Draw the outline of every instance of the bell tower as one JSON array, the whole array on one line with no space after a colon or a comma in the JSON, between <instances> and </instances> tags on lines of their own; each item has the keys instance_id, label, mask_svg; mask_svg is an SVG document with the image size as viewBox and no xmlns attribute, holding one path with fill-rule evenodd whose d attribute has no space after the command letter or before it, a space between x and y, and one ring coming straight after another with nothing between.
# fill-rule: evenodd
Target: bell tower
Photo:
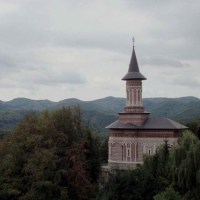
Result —
<instances>
[{"instance_id":1,"label":"bell tower","mask_svg":"<svg viewBox=\"0 0 200 200\"><path fill-rule=\"evenodd\" d=\"M126 81L126 108L132 108L132 111L134 111L134 107L137 111L142 109L143 108L142 99L142 80L146 80L146 77L145 77L140 73L138 65L134 47L134 38L133 41L133 49L131 58L129 66L128 73L121 79Z\"/></svg>"},{"instance_id":2,"label":"bell tower","mask_svg":"<svg viewBox=\"0 0 200 200\"><path fill-rule=\"evenodd\" d=\"M138 126L140 126L149 115L151 113L144 112L144 109L142 99L142 80L146 80L146 76L145 78L140 72L138 65L134 47L134 38L133 41L133 49L131 58L128 71L126 75L121 79L125 81L126 81L126 106L124 109L125 112L121 113L119 113L119 119L120 123L124 124L127 123L132 123Z\"/></svg>"}]
</instances>

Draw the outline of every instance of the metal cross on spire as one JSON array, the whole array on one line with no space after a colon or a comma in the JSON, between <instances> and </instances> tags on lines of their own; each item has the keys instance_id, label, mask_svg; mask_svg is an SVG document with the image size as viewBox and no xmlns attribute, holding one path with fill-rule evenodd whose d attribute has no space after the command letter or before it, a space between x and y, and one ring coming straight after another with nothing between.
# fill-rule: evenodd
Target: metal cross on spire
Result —
<instances>
[{"instance_id":1,"label":"metal cross on spire","mask_svg":"<svg viewBox=\"0 0 200 200\"><path fill-rule=\"evenodd\" d=\"M135 39L133 35L132 42L133 40L133 44L134 46Z\"/></svg>"}]
</instances>

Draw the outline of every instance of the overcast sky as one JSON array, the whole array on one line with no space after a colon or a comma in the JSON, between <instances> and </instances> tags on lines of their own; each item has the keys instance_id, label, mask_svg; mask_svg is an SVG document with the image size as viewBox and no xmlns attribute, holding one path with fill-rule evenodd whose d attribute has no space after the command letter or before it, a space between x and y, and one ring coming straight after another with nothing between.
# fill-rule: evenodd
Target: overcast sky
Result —
<instances>
[{"instance_id":1,"label":"overcast sky","mask_svg":"<svg viewBox=\"0 0 200 200\"><path fill-rule=\"evenodd\" d=\"M135 37L135 49L140 71L148 79L143 84L143 97L170 97L193 96L200 97L200 0L170 0L166 1L156 0L0 0L0 100L7 101L19 97L35 99L46 99L57 101L69 98L77 98L83 100L92 100L108 96L125 97L125 82L120 80L127 72L132 51L132 38Z\"/></svg>"}]
</instances>

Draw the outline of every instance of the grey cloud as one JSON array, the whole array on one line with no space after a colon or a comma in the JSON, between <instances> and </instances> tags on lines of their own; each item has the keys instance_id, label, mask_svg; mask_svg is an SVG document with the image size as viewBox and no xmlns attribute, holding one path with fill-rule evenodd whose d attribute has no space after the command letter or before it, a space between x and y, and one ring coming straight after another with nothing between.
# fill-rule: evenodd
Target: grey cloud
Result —
<instances>
[{"instance_id":1,"label":"grey cloud","mask_svg":"<svg viewBox=\"0 0 200 200\"><path fill-rule=\"evenodd\" d=\"M83 84L87 82L87 76L92 78L94 70L87 74L85 79L81 73L72 70L77 69L84 70L84 58L79 54L81 49L86 49L83 54L87 53L87 49L99 49L103 51L103 57L105 60L98 61L98 54L94 56L97 60L93 62L100 62L106 64L107 61L120 61L129 64L132 48L132 36L134 35L136 40L135 47L139 65L144 64L175 67L178 71L184 67L188 67L188 76L192 76L190 73L191 69L198 70L200 46L200 28L199 24L200 14L200 2L196 0L171 0L167 1L153 0L127 0L95 1L87 0L86 4L81 1L63 0L59 1L23 0L1 0L4 2L12 3L18 6L11 11L0 13L0 87L8 88L22 88L39 93L41 86L49 86L56 85L58 90L56 94L62 93L59 89L61 85L68 88L73 86L77 90L75 95L79 95ZM167 79L168 83L183 85L192 86L199 86L199 82L194 80L188 80L188 77L180 78L175 74ZM99 76L105 76L105 71L99 71ZM71 52L65 57L59 53ZM79 62L75 57L77 54L81 57ZM116 59L111 52L117 52ZM44 87L49 91L53 88L51 87ZM94 54L90 50L91 58ZM80 62L83 65L77 67ZM160 81L161 85L166 82ZM160 70L168 72L171 68L168 70ZM92 81L87 84L91 86ZM190 63L191 59L195 61ZM92 65L90 61L88 65ZM106 57L107 52L109 56Z\"/></svg>"},{"instance_id":2,"label":"grey cloud","mask_svg":"<svg viewBox=\"0 0 200 200\"><path fill-rule=\"evenodd\" d=\"M67 47L81 48L88 49L88 48L95 49L102 49L111 51L116 52L124 53L124 54L128 53L130 48L127 48L127 44L131 44L131 38L127 37L127 34L120 34L120 35L116 33L108 34L110 33L105 34L95 33L81 33L81 34L78 32L74 33L69 31L68 33L58 33L54 35L54 41L53 43L56 47L57 45Z\"/></svg>"},{"instance_id":3,"label":"grey cloud","mask_svg":"<svg viewBox=\"0 0 200 200\"><path fill-rule=\"evenodd\" d=\"M17 68L18 60L17 62L16 58L12 57L11 55L0 52L0 80L10 74L16 73L20 71L20 70L21 69Z\"/></svg>"},{"instance_id":4,"label":"grey cloud","mask_svg":"<svg viewBox=\"0 0 200 200\"><path fill-rule=\"evenodd\" d=\"M30 57L26 55L25 54L21 55L17 52L11 50L9 51L4 51L6 52L0 51L0 71L1 69L0 77L5 77L6 75L16 73L21 71L22 70L33 71L37 70L37 64L40 63L41 66L43 62L44 63L42 60L39 61L38 58L34 58L34 56L30 56Z\"/></svg>"},{"instance_id":5,"label":"grey cloud","mask_svg":"<svg viewBox=\"0 0 200 200\"><path fill-rule=\"evenodd\" d=\"M33 52L28 54L20 54L19 52L11 51L5 52L0 52L0 75L1 87L8 88L14 88L18 87L28 89L35 90L35 87L41 85L48 85L71 84L83 84L87 82L85 77L84 77L79 73L75 71L64 69L59 69L59 65L62 65L62 63L57 63L58 66L56 70L52 68L53 63L43 60L43 57L38 57L38 55ZM7 80L10 79L10 81Z\"/></svg>"},{"instance_id":6,"label":"grey cloud","mask_svg":"<svg viewBox=\"0 0 200 200\"><path fill-rule=\"evenodd\" d=\"M35 84L34 84L31 82L27 80L22 79L21 81L17 80L13 80L3 79L0 82L0 88L9 89L18 88L22 88L27 90L36 91L38 90L38 86Z\"/></svg>"},{"instance_id":7,"label":"grey cloud","mask_svg":"<svg viewBox=\"0 0 200 200\"><path fill-rule=\"evenodd\" d=\"M58 72L52 71L47 71L45 74L44 70L42 74L41 72L40 75L33 80L35 82L33 83L44 85L51 85L68 84L83 84L87 82L85 78L86 77L84 77L78 73L74 71L71 71L67 70L65 71Z\"/></svg>"},{"instance_id":8,"label":"grey cloud","mask_svg":"<svg viewBox=\"0 0 200 200\"><path fill-rule=\"evenodd\" d=\"M1 16L0 21L1 26L0 27L0 31L1 35L0 39L1 45L10 45L10 47L15 48L19 50L23 47L40 47L49 42L51 25L50 21L51 21L50 12L48 8L47 2L43 1L43 2L35 0L33 4L31 1L23 1L13 2L13 4L18 6L17 11L9 12Z\"/></svg>"},{"instance_id":9,"label":"grey cloud","mask_svg":"<svg viewBox=\"0 0 200 200\"><path fill-rule=\"evenodd\" d=\"M129 61L127 60L131 58L128 58L131 56L128 57L127 55L126 57L120 56L121 57L117 56L113 56L111 57L107 60L114 62L125 61Z\"/></svg>"},{"instance_id":10,"label":"grey cloud","mask_svg":"<svg viewBox=\"0 0 200 200\"><path fill-rule=\"evenodd\" d=\"M7 55L2 52L0 52L0 69L5 68L13 68L15 66L16 60L11 56Z\"/></svg>"},{"instance_id":11,"label":"grey cloud","mask_svg":"<svg viewBox=\"0 0 200 200\"><path fill-rule=\"evenodd\" d=\"M39 75L33 75L35 74L31 75L33 76L27 75L27 77L23 77L23 75L19 75L19 77L17 78L13 78L12 80L12 75L10 82L9 80L5 78L0 81L0 88L22 88L30 90L37 90L39 86L44 85L49 86L53 86L69 84L73 85L74 84L84 84L87 82L85 78L78 73L73 71L66 71L68 70L59 73L55 71L48 71L42 70L37 74Z\"/></svg>"},{"instance_id":12,"label":"grey cloud","mask_svg":"<svg viewBox=\"0 0 200 200\"><path fill-rule=\"evenodd\" d=\"M173 59L159 56L153 56L155 57L151 57L140 59L140 64L143 65L149 65L160 66L175 67L189 67L189 64L185 63L183 63L178 60Z\"/></svg>"},{"instance_id":13,"label":"grey cloud","mask_svg":"<svg viewBox=\"0 0 200 200\"><path fill-rule=\"evenodd\" d=\"M141 47L144 51L148 53L144 54L149 56L153 54L157 55L160 54L165 55L168 57L172 57L183 60L188 60L199 59L200 45L200 28L199 24L200 14L199 10L200 6L200 2L196 0L190 0L192 1L184 0L181 1L177 0L161 1L157 0L147 1L149 0L140 1L136 1L128 0L126 2L127 8L131 11L135 10L147 17L152 21L152 25L147 28L146 32L146 36L145 40L153 41L149 45L146 41Z\"/></svg>"},{"instance_id":14,"label":"grey cloud","mask_svg":"<svg viewBox=\"0 0 200 200\"><path fill-rule=\"evenodd\" d=\"M179 78L177 80L177 78L174 80L173 81L174 84L182 86L186 86L194 88L199 88L200 86L200 82L194 79L192 79L189 77L184 77L186 78L181 77Z\"/></svg>"},{"instance_id":15,"label":"grey cloud","mask_svg":"<svg viewBox=\"0 0 200 200\"><path fill-rule=\"evenodd\" d=\"M64 31L55 29L52 21L54 21L52 11L53 9L51 1L47 2L36 1L27 3L20 1L20 10L10 14L5 15L6 21L2 17L0 29L1 36L0 41L2 45L11 46L17 51L19 51L23 48L39 48L52 45L53 47L82 48L100 49L117 52L128 55L130 55L131 49L131 39L132 35L136 35L136 42L138 39L138 57L142 56L163 55L177 59L186 60L199 59L200 45L198 44L200 41L200 26L198 26L198 19L200 18L199 7L200 7L198 2L193 0L189 2L185 0L181 1L176 0L164 1L132 1L130 0L125 3L130 12L134 10L149 17L149 19L153 23L142 34L131 32L124 33L115 31L107 30L98 31L92 28L92 25L85 21L79 21L80 17L74 22L74 18L62 24L69 25L68 23L75 24ZM78 6L70 1L69 5L74 9ZM153 24L158 21L162 24L159 27ZM184 40L179 45L175 43L180 39ZM82 10L82 6L80 3L78 9ZM145 41L154 40L151 44ZM87 2L87 6L83 6L85 10L89 4ZM132 25L137 27L137 23ZM102 21L101 23L106 23L106 21ZM89 12L87 16L91 16ZM86 28L83 24L86 23Z\"/></svg>"},{"instance_id":16,"label":"grey cloud","mask_svg":"<svg viewBox=\"0 0 200 200\"><path fill-rule=\"evenodd\" d=\"M138 45L137 44L136 53L140 59L141 58L145 56L151 57L152 56L160 55L165 57L169 57L174 59L183 60L199 60L199 58L200 46L198 42L199 41L187 42L187 44L181 43L178 45L173 45L169 40L169 44L165 43L163 38L163 41L160 41L160 44L154 44L156 43L150 44L142 42Z\"/></svg>"},{"instance_id":17,"label":"grey cloud","mask_svg":"<svg viewBox=\"0 0 200 200\"><path fill-rule=\"evenodd\" d=\"M198 40L193 37L184 38L183 41L177 44L176 38L173 34L167 40L165 36L157 36L159 33L162 34L163 30L152 30L156 34L151 33L143 38L142 39L140 35L136 35L136 53L138 57L149 56L162 55L164 56L182 60L192 60L199 59L200 45L199 46L200 40L200 35ZM124 54L128 56L130 55L132 50L132 46L131 35L126 33L118 35L117 33L109 34L100 34L90 33L86 34L72 33L63 34L65 33L58 33L54 35L54 39L53 44L55 46L61 46L69 48L98 49L102 49L115 52ZM151 40L153 37L154 42L148 43L148 40ZM182 34L179 36L182 37Z\"/></svg>"},{"instance_id":18,"label":"grey cloud","mask_svg":"<svg viewBox=\"0 0 200 200\"><path fill-rule=\"evenodd\" d=\"M181 0L183 1L177 0L170 0L166 1L154 0L149 1L149 0L138 1L136 0L127 0L126 2L129 8L131 9L136 8L142 10L155 11L159 12L162 9L166 9L164 10L169 11L169 8L173 8L174 5L178 6L178 5L180 6L176 8L179 9L187 5L190 7L190 6L199 5L199 2L195 0L189 0L191 1L185 0Z\"/></svg>"}]
</instances>

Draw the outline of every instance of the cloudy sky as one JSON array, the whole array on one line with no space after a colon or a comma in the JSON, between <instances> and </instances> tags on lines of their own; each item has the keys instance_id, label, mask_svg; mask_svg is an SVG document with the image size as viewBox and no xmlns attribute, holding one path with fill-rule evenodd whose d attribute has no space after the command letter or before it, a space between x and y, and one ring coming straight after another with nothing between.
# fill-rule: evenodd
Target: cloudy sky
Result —
<instances>
[{"instance_id":1,"label":"cloudy sky","mask_svg":"<svg viewBox=\"0 0 200 200\"><path fill-rule=\"evenodd\" d=\"M7 101L19 97L35 99L46 99L57 101L69 98L78 98L82 100L92 100L108 96L125 97L125 82L120 80L127 72L132 50L132 38L135 37L135 49L141 73L149 80L143 82L143 97L170 97L193 96L200 97L200 0L170 0L166 1L154 0L51 0L0 0L0 100Z\"/></svg>"}]
</instances>

